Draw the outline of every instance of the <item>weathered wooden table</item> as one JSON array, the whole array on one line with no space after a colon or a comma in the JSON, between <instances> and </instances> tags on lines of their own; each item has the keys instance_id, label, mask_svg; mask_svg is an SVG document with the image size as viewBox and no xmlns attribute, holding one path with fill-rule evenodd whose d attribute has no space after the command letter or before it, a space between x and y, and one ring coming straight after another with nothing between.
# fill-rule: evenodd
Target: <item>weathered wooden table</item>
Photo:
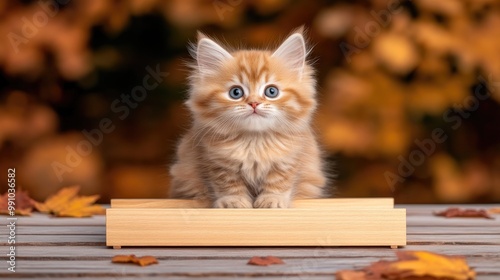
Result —
<instances>
[{"instance_id":1,"label":"weathered wooden table","mask_svg":"<svg viewBox=\"0 0 500 280\"><path fill-rule=\"evenodd\" d=\"M16 272L8 272L8 237L7 216L0 216L4 222L0 229L1 263L0 279L18 278L87 279L91 278L108 279L162 279L166 277L177 279L197 278L206 279L243 279L248 278L271 279L334 279L334 274L337 270L359 268L381 259L394 259L394 250L386 247L322 247L319 243L317 247L240 247L184 248L180 247L158 248L125 248L115 250L105 246L105 216L79 219L73 218L53 218L40 214L35 214L31 217L18 217L16 225ZM474 218L460 218L448 219L433 216L431 212L448 208L450 205L398 205L407 209L407 232L408 246L399 250L425 250L445 254L466 256L468 262L478 273L477 279L500 280L500 215L493 220ZM111 257L117 254L153 255L158 258L160 264L144 267L127 264L111 264ZM255 256L273 255L282 258L287 264L264 267L247 265L248 258ZM468 208L483 208L498 207L498 205L461 205Z\"/></svg>"}]
</instances>

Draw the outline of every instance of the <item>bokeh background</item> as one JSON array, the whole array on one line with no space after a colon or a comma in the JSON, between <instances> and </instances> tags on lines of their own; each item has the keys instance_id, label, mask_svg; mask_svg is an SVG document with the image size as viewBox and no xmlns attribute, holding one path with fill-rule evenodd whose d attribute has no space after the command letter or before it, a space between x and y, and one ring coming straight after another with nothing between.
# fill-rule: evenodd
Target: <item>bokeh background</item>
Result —
<instances>
[{"instance_id":1,"label":"bokeh background","mask_svg":"<svg viewBox=\"0 0 500 280\"><path fill-rule=\"evenodd\" d=\"M16 167L17 185L27 190L39 201L63 186L80 184L86 194L101 193L101 203L113 198L165 198L169 185L168 170L177 140L189 124L189 115L182 103L187 91L186 83L188 54L186 45L196 37L196 30L201 30L234 46L259 47L274 46L292 30L305 23L313 49L310 55L317 70L319 107L315 123L319 138L337 174L338 197L367 197L394 196L399 203L500 202L500 0L398 0L320 1L298 0L50 0L32 1L0 1L0 168L2 193L7 187L7 167ZM144 78L152 76L145 91Z\"/></svg>"}]
</instances>

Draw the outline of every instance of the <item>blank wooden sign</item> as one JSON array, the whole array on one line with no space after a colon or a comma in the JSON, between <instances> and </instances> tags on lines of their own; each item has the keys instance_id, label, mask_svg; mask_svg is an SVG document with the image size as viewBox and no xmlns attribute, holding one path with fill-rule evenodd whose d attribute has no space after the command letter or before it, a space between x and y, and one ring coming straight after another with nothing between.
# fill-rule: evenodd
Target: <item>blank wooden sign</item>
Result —
<instances>
[{"instance_id":1,"label":"blank wooden sign","mask_svg":"<svg viewBox=\"0 0 500 280\"><path fill-rule=\"evenodd\" d=\"M111 201L111 208L106 210L106 244L115 248L123 246L389 246L393 248L406 245L406 209L394 209L393 198L377 198L375 199L315 199L294 201L293 208L285 209L221 209L203 208L197 201L166 199L115 199Z\"/></svg>"}]
</instances>

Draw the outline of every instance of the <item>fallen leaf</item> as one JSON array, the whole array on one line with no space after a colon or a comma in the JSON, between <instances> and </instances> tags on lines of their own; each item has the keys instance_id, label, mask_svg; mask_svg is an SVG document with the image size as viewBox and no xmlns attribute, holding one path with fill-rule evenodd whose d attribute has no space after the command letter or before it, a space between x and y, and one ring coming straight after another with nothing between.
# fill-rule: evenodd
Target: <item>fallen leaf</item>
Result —
<instances>
[{"instance_id":1,"label":"fallen leaf","mask_svg":"<svg viewBox=\"0 0 500 280\"><path fill-rule=\"evenodd\" d=\"M441 278L459 280L475 279L475 272L468 266L464 257L456 256L447 256L424 251L402 251L396 253L399 261L391 264L390 268L395 270L387 275L394 274L398 276L409 277L418 277L431 276L437 278Z\"/></svg>"},{"instance_id":2,"label":"fallen leaf","mask_svg":"<svg viewBox=\"0 0 500 280\"><path fill-rule=\"evenodd\" d=\"M60 190L55 194L46 199L44 203L36 203L35 206L38 211L44 213L56 213L65 208L70 201L78 194L80 187L78 186L74 186L70 187L67 187Z\"/></svg>"},{"instance_id":3,"label":"fallen leaf","mask_svg":"<svg viewBox=\"0 0 500 280\"><path fill-rule=\"evenodd\" d=\"M280 258L272 256L262 257L254 256L249 260L247 264L251 265L264 266L272 265L277 264L284 264L284 263Z\"/></svg>"},{"instance_id":4,"label":"fallen leaf","mask_svg":"<svg viewBox=\"0 0 500 280\"><path fill-rule=\"evenodd\" d=\"M365 269L365 273L366 273L368 278L366 279L385 279L385 274L387 274L389 270L392 263L391 261L387 261L384 260L373 263Z\"/></svg>"},{"instance_id":5,"label":"fallen leaf","mask_svg":"<svg viewBox=\"0 0 500 280\"><path fill-rule=\"evenodd\" d=\"M89 217L93 215L98 215L105 214L105 209L99 205L93 205L98 199L100 195L86 196L77 196L80 189L79 185L70 187L64 188L54 195L46 199L45 203L35 203L35 208L42 213L48 213L60 217Z\"/></svg>"},{"instance_id":6,"label":"fallen leaf","mask_svg":"<svg viewBox=\"0 0 500 280\"><path fill-rule=\"evenodd\" d=\"M475 209L467 209L453 208L449 208L445 210L440 212L434 212L434 215L438 216L442 216L448 218L460 217L471 218L478 218L495 219L489 215L488 212L482 209L477 210Z\"/></svg>"},{"instance_id":7,"label":"fallen leaf","mask_svg":"<svg viewBox=\"0 0 500 280\"><path fill-rule=\"evenodd\" d=\"M369 266L357 271L349 270L343 270L339 271L335 274L337 280L373 280L394 279L401 279L401 277L391 278L387 278L385 274L389 273L390 265L394 262L386 261L379 261L371 264ZM428 279L431 280L433 279Z\"/></svg>"},{"instance_id":8,"label":"fallen leaf","mask_svg":"<svg viewBox=\"0 0 500 280\"><path fill-rule=\"evenodd\" d=\"M29 196L28 192L20 189L15 192L15 199L11 200L14 204L10 206L14 207L16 215L26 216L30 216L34 206L36 202ZM9 193L7 192L0 196L0 214L5 215L10 215L9 206Z\"/></svg>"},{"instance_id":9,"label":"fallen leaf","mask_svg":"<svg viewBox=\"0 0 500 280\"><path fill-rule=\"evenodd\" d=\"M133 263L142 266L147 266L153 264L158 264L158 262L156 258L152 256L148 256L138 257L132 254L133 255L117 255L112 258L112 263Z\"/></svg>"},{"instance_id":10,"label":"fallen leaf","mask_svg":"<svg viewBox=\"0 0 500 280\"><path fill-rule=\"evenodd\" d=\"M436 280L440 279L457 280L471 280L475 279L475 273L468 265L464 257L456 256L447 256L424 251L401 251L396 253L398 260L394 261L381 261L375 262L361 270L354 271L352 270L341 270L336 273L336 280L372 280L395 279L419 279Z\"/></svg>"},{"instance_id":11,"label":"fallen leaf","mask_svg":"<svg viewBox=\"0 0 500 280\"><path fill-rule=\"evenodd\" d=\"M134 255L117 255L113 257L112 260L113 263L135 263L135 260L138 258Z\"/></svg>"},{"instance_id":12,"label":"fallen leaf","mask_svg":"<svg viewBox=\"0 0 500 280\"><path fill-rule=\"evenodd\" d=\"M153 264L157 264L158 262L156 258L152 256L145 256L138 258L138 264L141 266L147 266Z\"/></svg>"},{"instance_id":13,"label":"fallen leaf","mask_svg":"<svg viewBox=\"0 0 500 280\"><path fill-rule=\"evenodd\" d=\"M488 209L487 213L488 212L490 214L500 214L500 207L494 207L496 208L492 208Z\"/></svg>"},{"instance_id":14,"label":"fallen leaf","mask_svg":"<svg viewBox=\"0 0 500 280\"><path fill-rule=\"evenodd\" d=\"M68 203L66 208L60 209L56 216L65 217L86 217L91 216L94 214L99 214L102 208L100 205L91 205L99 199L99 195L94 195L92 196L88 196L76 197Z\"/></svg>"},{"instance_id":15,"label":"fallen leaf","mask_svg":"<svg viewBox=\"0 0 500 280\"><path fill-rule=\"evenodd\" d=\"M368 280L366 272L362 271L342 270L336 272L335 276L337 280Z\"/></svg>"}]
</instances>

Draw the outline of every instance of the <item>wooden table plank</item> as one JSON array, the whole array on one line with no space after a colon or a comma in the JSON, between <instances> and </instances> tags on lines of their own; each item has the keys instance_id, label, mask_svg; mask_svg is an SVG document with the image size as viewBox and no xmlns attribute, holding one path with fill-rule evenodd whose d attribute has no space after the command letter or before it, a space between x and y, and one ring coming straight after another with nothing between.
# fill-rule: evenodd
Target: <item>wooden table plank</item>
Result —
<instances>
[{"instance_id":1,"label":"wooden table plank","mask_svg":"<svg viewBox=\"0 0 500 280\"><path fill-rule=\"evenodd\" d=\"M493 227L500 232L500 216L495 219L473 218L448 218L433 216L407 216L407 227L444 227L448 226L459 227Z\"/></svg>"},{"instance_id":2,"label":"wooden table plank","mask_svg":"<svg viewBox=\"0 0 500 280\"><path fill-rule=\"evenodd\" d=\"M101 234L78 234L57 234L57 239L54 238L54 235L42 234L44 235L30 234L18 235L16 239L17 245L22 246L97 246L101 246L106 245L105 235ZM493 234L486 235L482 234L466 234L456 235L452 234L448 235L437 235L427 234L423 235L417 234L407 234L407 245L415 245L419 244L423 245L442 244L453 244L476 245L500 245L500 236ZM6 240L0 240L0 246L4 246L8 245ZM317 244L309 247L323 246L320 240ZM389 248L387 247L379 247L382 248Z\"/></svg>"},{"instance_id":3,"label":"wooden table plank","mask_svg":"<svg viewBox=\"0 0 500 280\"><path fill-rule=\"evenodd\" d=\"M363 258L337 258L293 259L283 258L285 264L265 267L247 265L247 259L217 259L191 260L159 260L159 265L151 265L146 268L128 264L113 264L109 261L95 260L84 260L74 261L70 260L46 261L23 261L23 269L15 273L21 276L36 275L42 273L50 277L58 276L110 276L114 275L131 276L142 274L149 274L169 276L189 276L220 275L265 276L324 275L334 275L336 271L343 269L359 269L379 260L379 257L365 257ZM493 275L500 275L498 268L499 259L489 259L482 257L468 257L468 263L473 266L478 274ZM0 278L9 275L3 268L0 272Z\"/></svg>"},{"instance_id":4,"label":"wooden table plank","mask_svg":"<svg viewBox=\"0 0 500 280\"><path fill-rule=\"evenodd\" d=\"M311 275L304 277L300 275L290 276L281 276L276 276L237 276L237 279L246 280L253 280L257 279L262 280L306 280L334 280L334 276L332 275L317 276ZM235 275L225 276L222 275L212 276L205 275L203 278L199 277L181 276L168 276L168 280L179 280L198 279L217 280L236 279ZM113 276L109 277L99 277L98 280L134 280L138 279L138 276L123 277L123 276ZM480 275L476 280L498 280L500 276L496 275ZM75 278L71 277L66 277L62 278L58 277L57 280L75 279L82 280L95 280L95 277L79 277ZM164 280L166 276L148 275L144 279L159 280ZM33 277L16 277L15 280L33 280Z\"/></svg>"},{"instance_id":5,"label":"wooden table plank","mask_svg":"<svg viewBox=\"0 0 500 280\"><path fill-rule=\"evenodd\" d=\"M235 275L225 276L223 275L211 276L206 275L202 277L178 276L168 276L168 279L173 280L200 279L217 280L236 279L251 280L249 279L270 280L305 280L303 279L312 280L330 280L335 279L334 276L330 275L319 276L309 275L306 278L300 275L290 276L238 276L235 279ZM138 279L138 276L125 277L121 276L101 277L101 276L97 279L102 280L115 280L119 279L132 280ZM480 275L476 280L499 280L498 275ZM56 278L59 280L73 279L84 280L95 280L95 277L80 277L80 276L76 278L72 277L68 277ZM164 280L165 276L148 275L143 279L160 280ZM33 277L16 277L15 280L33 280Z\"/></svg>"},{"instance_id":6,"label":"wooden table plank","mask_svg":"<svg viewBox=\"0 0 500 280\"><path fill-rule=\"evenodd\" d=\"M231 280L235 279L242 280L253 280L257 279L262 280L305 280L303 279L312 280L330 280L334 279L332 275L307 275L307 278L300 275L288 276L290 275L284 276L280 275L274 276L249 276L237 275L231 274L233 275L217 275L215 276L205 275L202 277L178 276L173 276L169 275L167 279L172 280L200 279L206 280ZM147 274L146 277L144 273L136 276L125 276L125 277L121 275L117 276L99 276L98 280L135 280L139 279L158 280L165 280L166 276L160 275ZM62 279L93 280L97 277L89 277L78 275L80 276L71 277L67 276ZM37 278L29 277L22 277L16 276L15 280L32 280ZM498 280L498 276L492 276L489 278L480 278L480 280ZM58 277L61 275L54 275ZM60 279L62 278L54 278L56 279Z\"/></svg>"},{"instance_id":7,"label":"wooden table plank","mask_svg":"<svg viewBox=\"0 0 500 280\"><path fill-rule=\"evenodd\" d=\"M20 235L16 237L16 244L18 247L23 246L65 246L69 245L76 246L105 246L105 235L59 235L55 236L49 235ZM6 238L5 240L0 240L0 246L8 246Z\"/></svg>"},{"instance_id":8,"label":"wooden table plank","mask_svg":"<svg viewBox=\"0 0 500 280\"><path fill-rule=\"evenodd\" d=\"M33 213L32 216L17 216L17 224L22 227L23 226L78 226L100 226L105 225L105 216L99 215L91 217L81 218L69 218L53 217L49 215L38 213Z\"/></svg>"},{"instance_id":9,"label":"wooden table plank","mask_svg":"<svg viewBox=\"0 0 500 280\"><path fill-rule=\"evenodd\" d=\"M105 235L106 231L104 225L94 226L75 226L77 225L69 226L33 226L17 225L16 230L16 236L23 235ZM5 228L0 228L0 235L8 234L8 230L5 226Z\"/></svg>"},{"instance_id":10,"label":"wooden table plank","mask_svg":"<svg viewBox=\"0 0 500 280\"><path fill-rule=\"evenodd\" d=\"M91 276L107 276L119 274L122 275L131 275L139 273L144 273L168 275L205 275L209 274L218 275L229 275L234 274L251 276L256 275L332 275L337 269L346 269L354 267L361 267L378 260L378 258L370 257L366 257L362 259L301 259L283 259L287 264L264 267L247 265L247 259L205 259L201 261L197 260L160 260L160 264L147 267L147 271L142 267L126 264L113 264L109 261L71 261L61 260L56 262L52 261L23 261L24 265L23 270L15 273L23 275L36 274L42 272L47 275L62 274L77 274ZM0 269L0 277L5 276L5 269Z\"/></svg>"},{"instance_id":11,"label":"wooden table plank","mask_svg":"<svg viewBox=\"0 0 500 280\"><path fill-rule=\"evenodd\" d=\"M407 245L430 245L434 244L437 245L444 244L448 244L455 245L453 244L471 245L500 245L500 237L497 235L489 235L472 234L468 235L407 235Z\"/></svg>"},{"instance_id":12,"label":"wooden table plank","mask_svg":"<svg viewBox=\"0 0 500 280\"><path fill-rule=\"evenodd\" d=\"M166 248L144 247L135 247L129 248L125 247L119 250L114 250L104 246L67 246L63 249L59 247L49 246L18 246L18 258L23 259L34 260L47 258L50 259L100 259L105 260L117 254L151 255L166 259L230 259L234 258L247 259L253 256L275 255L279 257L294 258L347 258L380 257L393 258L395 255L395 250L386 248L354 247L287 247L283 248L271 247L216 247L188 248L180 247ZM458 245L410 245L398 250L421 250L437 252L445 254L454 255L494 257L499 257L500 245L484 246ZM1 255L0 260L6 260L6 256ZM1 247L1 250L6 250L6 247Z\"/></svg>"},{"instance_id":13,"label":"wooden table plank","mask_svg":"<svg viewBox=\"0 0 500 280\"><path fill-rule=\"evenodd\" d=\"M405 208L410 207L407 213L407 218L409 222L407 226L444 226L442 221L448 221L444 223L448 226L458 225L459 226L471 227L479 225L492 226L500 227L500 215L492 215L497 218L493 220L463 218L447 219L440 217L432 216L432 212L446 209L449 206L437 205L407 205L403 206L398 204L397 208ZM33 213L32 216L24 217L18 217L18 224L22 226L75 226L99 226L105 224L105 216L96 216L88 218L63 218L53 217L43 214L37 213ZM487 209L496 207L500 207L497 203L486 207L471 207L467 206L463 207L480 209L478 208ZM422 219L425 222L429 222L428 224L422 223Z\"/></svg>"},{"instance_id":14,"label":"wooden table plank","mask_svg":"<svg viewBox=\"0 0 500 280\"><path fill-rule=\"evenodd\" d=\"M500 235L500 229L495 227L472 227L450 226L436 226L432 227L414 226L407 226L407 233L413 235L417 234L424 235L459 235L470 234L493 235Z\"/></svg>"},{"instance_id":15,"label":"wooden table plank","mask_svg":"<svg viewBox=\"0 0 500 280\"><path fill-rule=\"evenodd\" d=\"M18 235L31 235L35 234L40 235L68 235L75 234L82 235L86 234L99 235L105 235L105 229L104 225L99 225L77 226L78 225L66 226L57 225L49 226L34 226L18 225L16 233ZM500 235L500 229L496 227L480 227L478 228L474 227L452 226L435 226L431 227L417 226L407 226L407 235L413 235L417 234L422 235L467 235L471 234L490 235ZM0 230L0 235L8 234L8 229L3 227Z\"/></svg>"}]
</instances>

